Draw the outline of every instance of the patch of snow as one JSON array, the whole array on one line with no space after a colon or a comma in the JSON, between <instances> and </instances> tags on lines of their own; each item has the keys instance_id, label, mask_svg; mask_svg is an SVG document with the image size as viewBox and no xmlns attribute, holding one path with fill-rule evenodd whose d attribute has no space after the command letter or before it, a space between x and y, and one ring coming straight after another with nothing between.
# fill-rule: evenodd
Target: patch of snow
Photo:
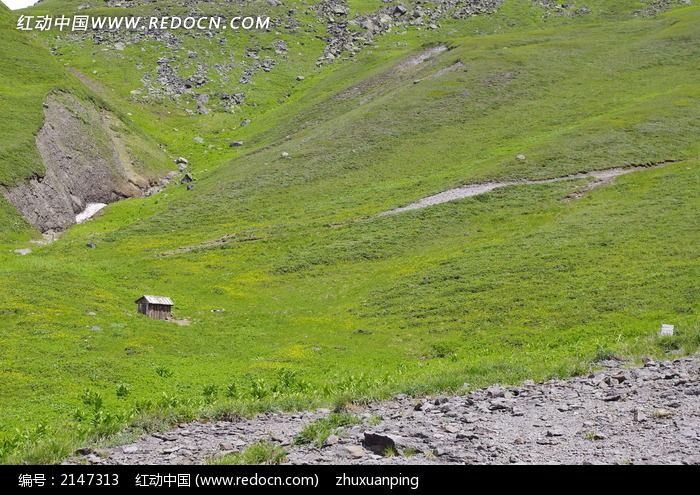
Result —
<instances>
[{"instance_id":1,"label":"patch of snow","mask_svg":"<svg viewBox=\"0 0 700 495\"><path fill-rule=\"evenodd\" d=\"M101 203L88 203L85 209L75 217L76 223L80 224L84 222L92 217L101 210L108 205Z\"/></svg>"}]
</instances>

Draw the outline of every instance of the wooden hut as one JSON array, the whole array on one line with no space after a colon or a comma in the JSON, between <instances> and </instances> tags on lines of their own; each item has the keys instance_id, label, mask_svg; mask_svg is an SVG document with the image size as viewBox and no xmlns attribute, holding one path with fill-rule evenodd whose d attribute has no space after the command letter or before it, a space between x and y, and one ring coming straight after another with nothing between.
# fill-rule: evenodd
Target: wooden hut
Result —
<instances>
[{"instance_id":1,"label":"wooden hut","mask_svg":"<svg viewBox=\"0 0 700 495\"><path fill-rule=\"evenodd\" d=\"M138 312L154 319L166 320L172 318L172 308L174 304L169 297L145 295L135 301L137 305Z\"/></svg>"}]
</instances>

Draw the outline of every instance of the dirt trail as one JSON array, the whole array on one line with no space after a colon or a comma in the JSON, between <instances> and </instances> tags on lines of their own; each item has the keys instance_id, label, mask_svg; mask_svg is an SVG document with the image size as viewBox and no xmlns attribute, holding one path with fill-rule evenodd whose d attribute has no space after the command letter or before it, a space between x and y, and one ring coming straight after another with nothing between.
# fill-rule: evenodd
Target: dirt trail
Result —
<instances>
[{"instance_id":1,"label":"dirt trail","mask_svg":"<svg viewBox=\"0 0 700 495\"><path fill-rule=\"evenodd\" d=\"M619 176L638 171L661 167L676 162L676 160L668 160L663 162L645 165L637 165L600 170L546 179L523 180L496 182L497 181L471 184L451 189L421 199L408 205L380 213L379 216L386 216L419 209L465 198L481 195L503 187L522 185L533 185L544 184L589 178L594 180L587 186L586 191L596 188L609 183Z\"/></svg>"},{"instance_id":2,"label":"dirt trail","mask_svg":"<svg viewBox=\"0 0 700 495\"><path fill-rule=\"evenodd\" d=\"M329 414L328 410L298 413L271 413L241 421L184 424L168 432L145 436L132 444L101 451L90 451L71 461L99 464L184 464L201 463L214 456L242 450L250 444L265 440L281 445L288 453L287 462L294 464L345 463L373 464L550 463L673 463L700 464L700 355L658 363L649 360L642 368L626 368L619 360L599 363L605 369L587 376L538 384L526 382L516 387L491 387L460 396L412 398L404 395L355 410L362 423L336 430L320 448L309 445L294 445L294 436L311 422ZM396 453L387 457L388 448Z\"/></svg>"}]
</instances>

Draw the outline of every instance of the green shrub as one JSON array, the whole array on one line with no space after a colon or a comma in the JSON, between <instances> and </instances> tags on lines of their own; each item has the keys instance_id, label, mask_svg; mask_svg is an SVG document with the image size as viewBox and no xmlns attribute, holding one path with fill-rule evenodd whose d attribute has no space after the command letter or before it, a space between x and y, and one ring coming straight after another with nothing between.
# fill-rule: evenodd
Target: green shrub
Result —
<instances>
[{"instance_id":1,"label":"green shrub","mask_svg":"<svg viewBox=\"0 0 700 495\"><path fill-rule=\"evenodd\" d=\"M309 444L313 444L318 448L322 447L327 438L333 433L342 427L358 424L360 420L357 416L346 413L331 413L328 417L318 419L310 423L298 434L294 437L294 443L298 445Z\"/></svg>"}]
</instances>

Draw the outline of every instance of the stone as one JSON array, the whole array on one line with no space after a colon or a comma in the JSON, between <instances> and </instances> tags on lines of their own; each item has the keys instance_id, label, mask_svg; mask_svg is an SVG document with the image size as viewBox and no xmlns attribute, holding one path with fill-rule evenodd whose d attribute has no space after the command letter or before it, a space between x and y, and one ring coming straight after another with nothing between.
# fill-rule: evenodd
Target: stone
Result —
<instances>
[{"instance_id":1,"label":"stone","mask_svg":"<svg viewBox=\"0 0 700 495\"><path fill-rule=\"evenodd\" d=\"M183 157L179 157L175 159L175 163L179 165L181 164L188 165L189 163L187 159Z\"/></svg>"},{"instance_id":2,"label":"stone","mask_svg":"<svg viewBox=\"0 0 700 495\"><path fill-rule=\"evenodd\" d=\"M229 146L232 147L242 147L244 143L242 142L244 141L232 141Z\"/></svg>"},{"instance_id":3,"label":"stone","mask_svg":"<svg viewBox=\"0 0 700 495\"><path fill-rule=\"evenodd\" d=\"M371 19L365 19L360 22L360 26L370 32L374 32L377 28L375 24L373 23Z\"/></svg>"},{"instance_id":4,"label":"stone","mask_svg":"<svg viewBox=\"0 0 700 495\"><path fill-rule=\"evenodd\" d=\"M397 446L395 437L378 433L364 432L363 447L377 454L384 455L389 451L393 451L396 452L398 448Z\"/></svg>"},{"instance_id":5,"label":"stone","mask_svg":"<svg viewBox=\"0 0 700 495\"><path fill-rule=\"evenodd\" d=\"M353 458L361 458L365 456L366 452L364 448L360 446L354 445L347 445L343 447Z\"/></svg>"},{"instance_id":6,"label":"stone","mask_svg":"<svg viewBox=\"0 0 700 495\"><path fill-rule=\"evenodd\" d=\"M635 408L633 411L633 418L635 422L643 422L647 421L647 417L643 410L639 408Z\"/></svg>"},{"instance_id":7,"label":"stone","mask_svg":"<svg viewBox=\"0 0 700 495\"><path fill-rule=\"evenodd\" d=\"M520 417L525 415L525 411L521 408L517 406L514 406L511 411L512 416L516 417Z\"/></svg>"},{"instance_id":8,"label":"stone","mask_svg":"<svg viewBox=\"0 0 700 495\"><path fill-rule=\"evenodd\" d=\"M197 136L193 138L193 141L198 144L202 144L204 143L204 139L202 137L198 136Z\"/></svg>"},{"instance_id":9,"label":"stone","mask_svg":"<svg viewBox=\"0 0 700 495\"><path fill-rule=\"evenodd\" d=\"M616 380L619 384L624 382L627 380L627 376L622 372L618 372L610 376L611 379Z\"/></svg>"},{"instance_id":10,"label":"stone","mask_svg":"<svg viewBox=\"0 0 700 495\"><path fill-rule=\"evenodd\" d=\"M209 95L207 94L201 94L196 97L197 112L201 114L208 114L209 110L206 106L206 105L209 101Z\"/></svg>"},{"instance_id":11,"label":"stone","mask_svg":"<svg viewBox=\"0 0 700 495\"><path fill-rule=\"evenodd\" d=\"M341 16L347 15L348 11L349 12L348 8L341 4L336 4L331 7L331 12L334 14Z\"/></svg>"},{"instance_id":12,"label":"stone","mask_svg":"<svg viewBox=\"0 0 700 495\"><path fill-rule=\"evenodd\" d=\"M603 398L603 401L610 402L618 401L622 398L620 394L616 393L612 393L607 395Z\"/></svg>"},{"instance_id":13,"label":"stone","mask_svg":"<svg viewBox=\"0 0 700 495\"><path fill-rule=\"evenodd\" d=\"M486 391L488 396L494 398L500 398L505 396L505 389L499 386L490 386L492 387L488 387Z\"/></svg>"},{"instance_id":14,"label":"stone","mask_svg":"<svg viewBox=\"0 0 700 495\"><path fill-rule=\"evenodd\" d=\"M516 157L517 160L520 161L525 161L526 159L526 155L522 154L518 154Z\"/></svg>"},{"instance_id":15,"label":"stone","mask_svg":"<svg viewBox=\"0 0 700 495\"><path fill-rule=\"evenodd\" d=\"M380 24L385 25L391 24L393 21L391 17L389 15L385 14L380 14L378 20Z\"/></svg>"},{"instance_id":16,"label":"stone","mask_svg":"<svg viewBox=\"0 0 700 495\"><path fill-rule=\"evenodd\" d=\"M284 159L289 158L289 156L290 156L288 152L282 152L280 155L280 157Z\"/></svg>"},{"instance_id":17,"label":"stone","mask_svg":"<svg viewBox=\"0 0 700 495\"><path fill-rule=\"evenodd\" d=\"M296 78L297 81L304 81L305 79L306 78L302 75L297 75Z\"/></svg>"},{"instance_id":18,"label":"stone","mask_svg":"<svg viewBox=\"0 0 700 495\"><path fill-rule=\"evenodd\" d=\"M33 249L29 248L21 248L20 249L16 249L15 248L14 253L22 256L25 256L31 253Z\"/></svg>"},{"instance_id":19,"label":"stone","mask_svg":"<svg viewBox=\"0 0 700 495\"><path fill-rule=\"evenodd\" d=\"M497 398L490 401L488 408L491 411L495 411L506 410L511 411L513 406L513 401L509 399L503 398Z\"/></svg>"}]
</instances>

